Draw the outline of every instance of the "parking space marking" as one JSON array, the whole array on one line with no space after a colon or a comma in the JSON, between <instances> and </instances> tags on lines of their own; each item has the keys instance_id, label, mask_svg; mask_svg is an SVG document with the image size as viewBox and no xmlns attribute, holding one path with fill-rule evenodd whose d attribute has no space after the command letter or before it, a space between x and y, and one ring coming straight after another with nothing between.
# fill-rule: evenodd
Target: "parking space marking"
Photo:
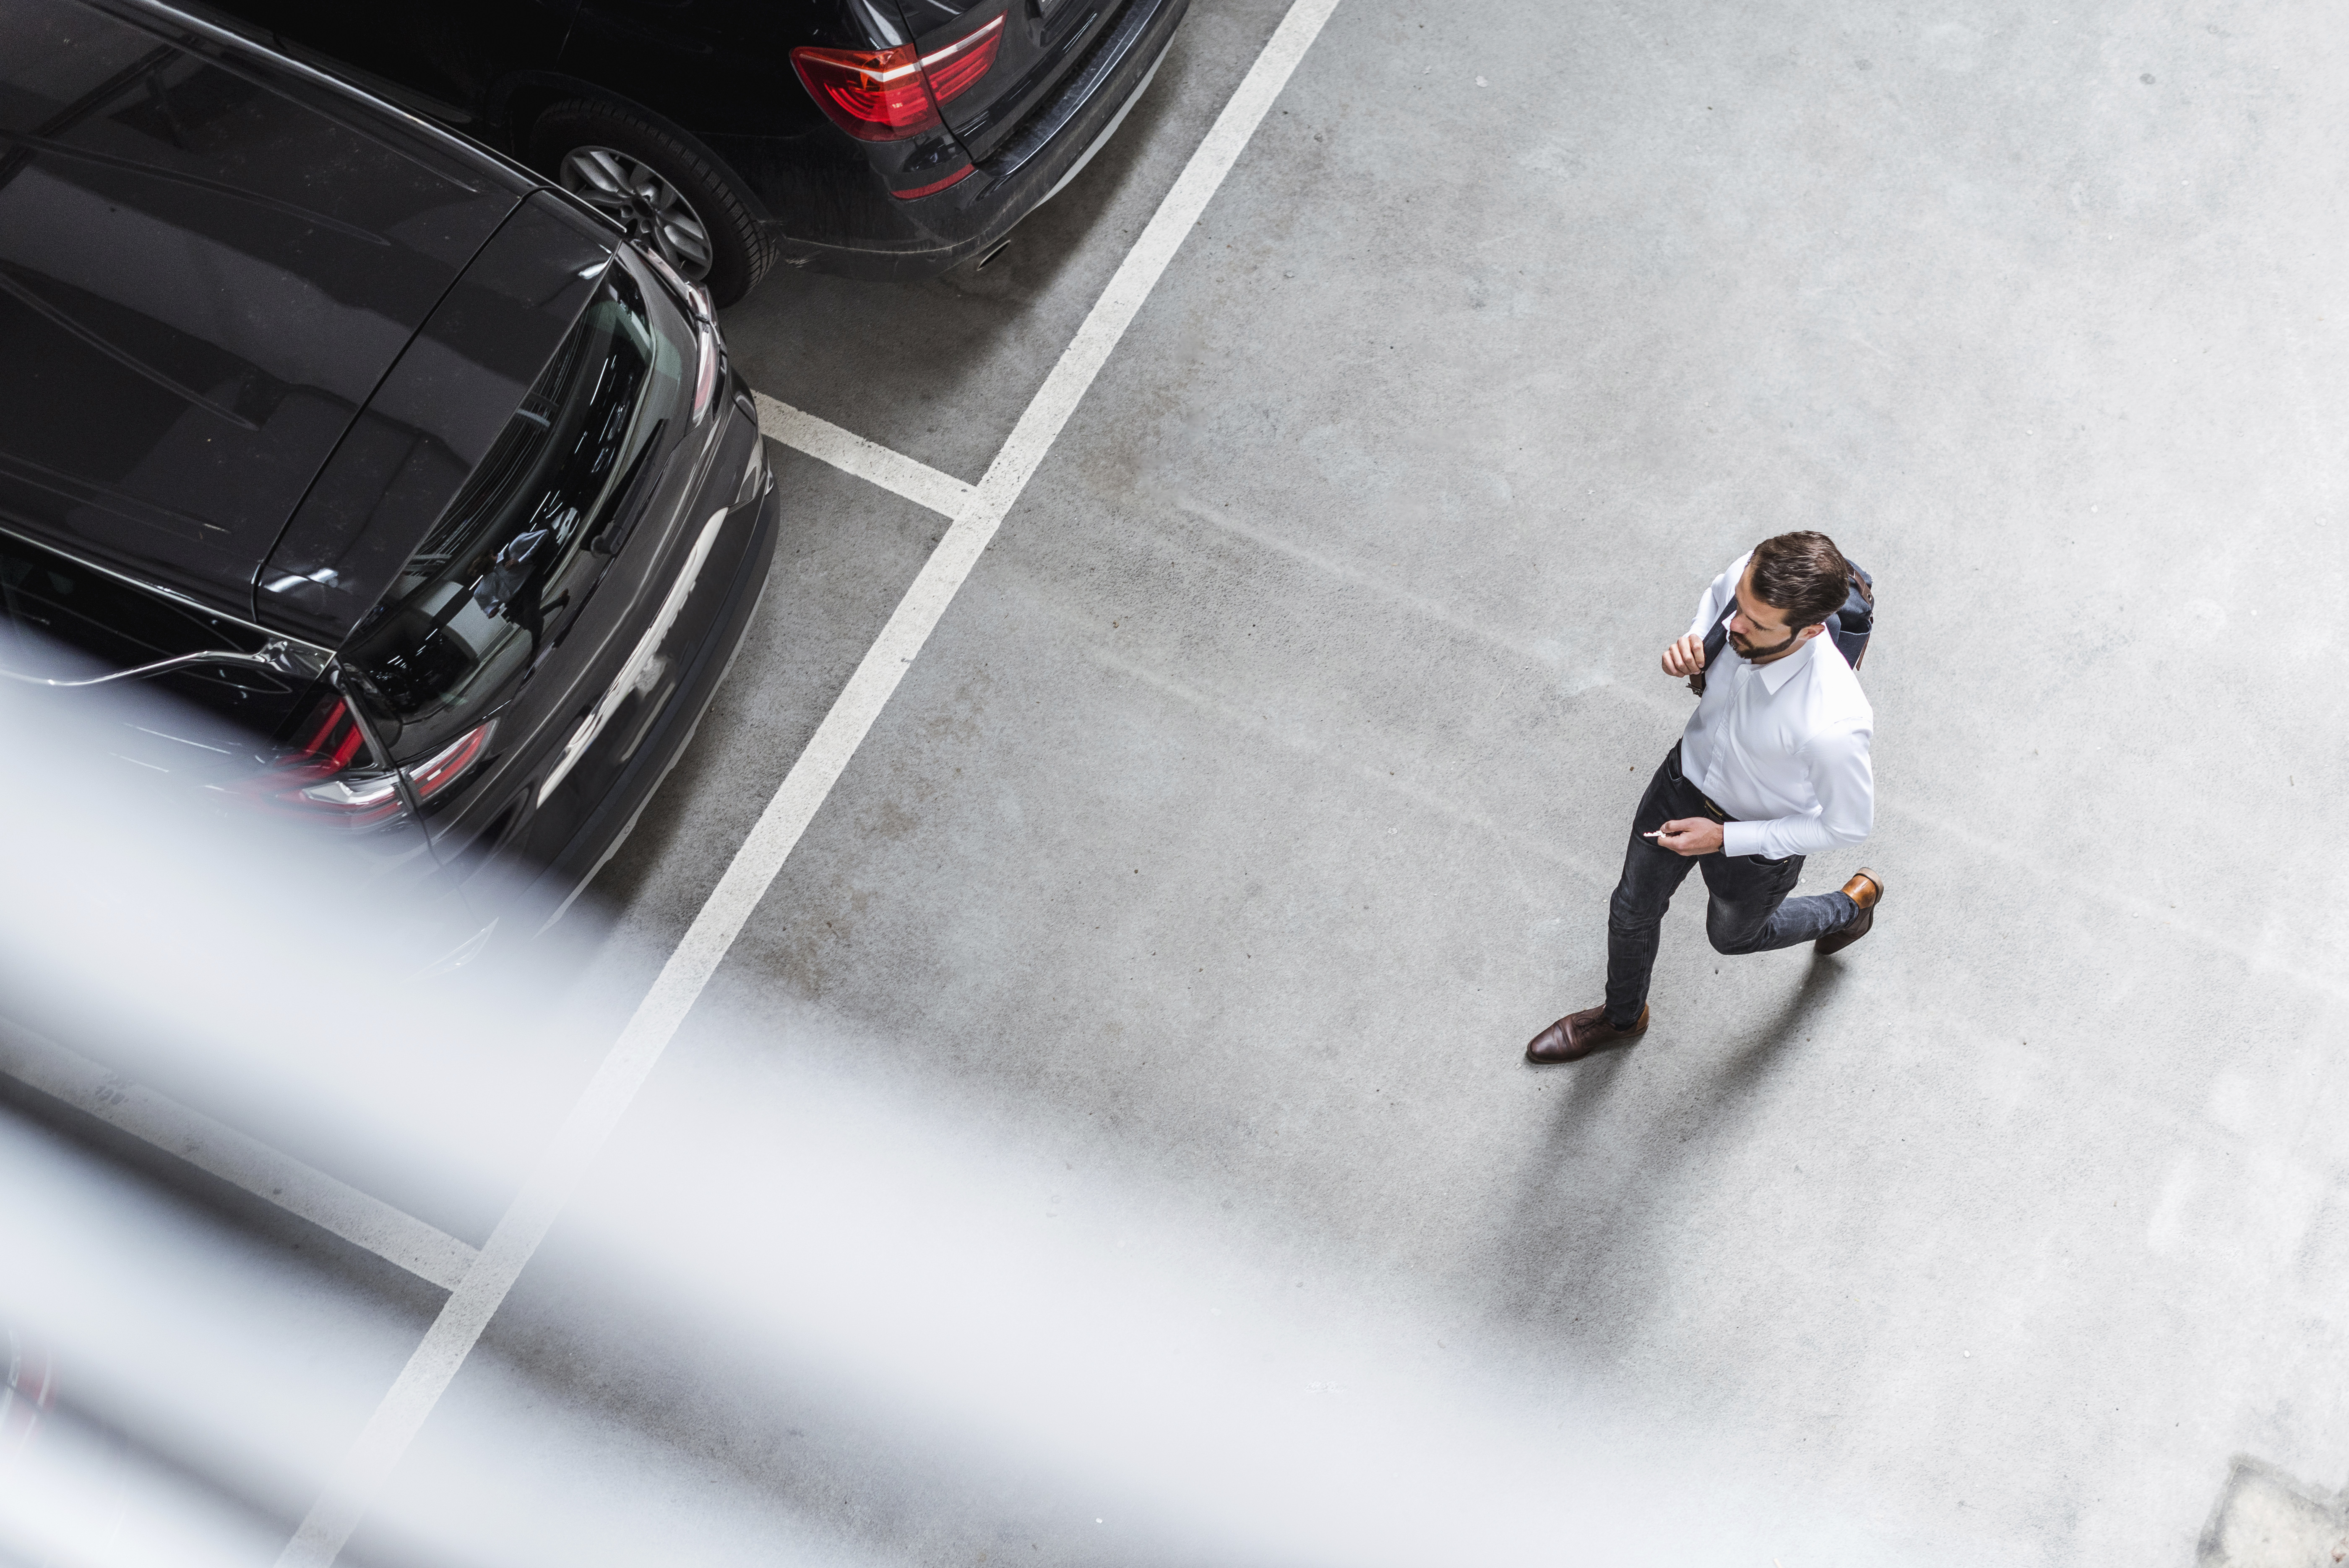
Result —
<instances>
[{"instance_id":1,"label":"parking space marking","mask_svg":"<svg viewBox=\"0 0 2349 1568\"><path fill-rule=\"evenodd\" d=\"M755 395L761 431L768 437L952 518L968 504L975 486L761 392Z\"/></svg>"},{"instance_id":2,"label":"parking space marking","mask_svg":"<svg viewBox=\"0 0 2349 1568\"><path fill-rule=\"evenodd\" d=\"M719 964L1092 381L1340 0L1296 0L1022 415L743 843L498 1225L277 1561L277 1568L328 1568L442 1395Z\"/></svg>"},{"instance_id":3,"label":"parking space marking","mask_svg":"<svg viewBox=\"0 0 2349 1568\"><path fill-rule=\"evenodd\" d=\"M476 1250L453 1236L180 1103L14 1024L0 1023L0 1073L347 1241L443 1290L453 1290L477 1258Z\"/></svg>"}]
</instances>

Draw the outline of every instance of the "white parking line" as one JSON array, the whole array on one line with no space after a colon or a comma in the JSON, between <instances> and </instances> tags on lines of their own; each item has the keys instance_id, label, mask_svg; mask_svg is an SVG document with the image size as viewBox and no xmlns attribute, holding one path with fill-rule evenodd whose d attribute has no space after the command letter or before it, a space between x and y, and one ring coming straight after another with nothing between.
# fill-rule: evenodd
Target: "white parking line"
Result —
<instances>
[{"instance_id":1,"label":"white parking line","mask_svg":"<svg viewBox=\"0 0 2349 1568\"><path fill-rule=\"evenodd\" d=\"M324 1568L333 1562L539 1244L991 539L1007 514L1340 0L1295 0L798 759L512 1205L278 1560L278 1568Z\"/></svg>"},{"instance_id":2,"label":"white parking line","mask_svg":"<svg viewBox=\"0 0 2349 1568\"><path fill-rule=\"evenodd\" d=\"M476 1250L450 1235L171 1099L16 1025L0 1021L0 1072L109 1126L129 1134L312 1223L445 1290L453 1290L477 1258Z\"/></svg>"},{"instance_id":3,"label":"white parking line","mask_svg":"<svg viewBox=\"0 0 2349 1568\"><path fill-rule=\"evenodd\" d=\"M762 393L755 394L761 431L769 437L949 517L957 515L972 496L974 486Z\"/></svg>"}]
</instances>

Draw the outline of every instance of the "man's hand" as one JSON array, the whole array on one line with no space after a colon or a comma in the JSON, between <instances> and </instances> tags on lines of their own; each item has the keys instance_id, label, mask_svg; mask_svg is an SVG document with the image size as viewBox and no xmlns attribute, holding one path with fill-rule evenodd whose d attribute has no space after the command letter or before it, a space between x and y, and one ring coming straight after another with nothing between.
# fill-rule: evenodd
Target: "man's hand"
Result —
<instances>
[{"instance_id":1,"label":"man's hand","mask_svg":"<svg viewBox=\"0 0 2349 1568\"><path fill-rule=\"evenodd\" d=\"M1653 841L1661 846L1683 856L1693 857L1716 852L1723 847L1724 840L1723 826L1709 818L1700 817L1671 820L1665 823Z\"/></svg>"},{"instance_id":2,"label":"man's hand","mask_svg":"<svg viewBox=\"0 0 2349 1568\"><path fill-rule=\"evenodd\" d=\"M1677 678L1685 678L1702 670L1705 664L1702 639L1692 632L1668 645L1661 658L1662 670L1668 675Z\"/></svg>"}]
</instances>

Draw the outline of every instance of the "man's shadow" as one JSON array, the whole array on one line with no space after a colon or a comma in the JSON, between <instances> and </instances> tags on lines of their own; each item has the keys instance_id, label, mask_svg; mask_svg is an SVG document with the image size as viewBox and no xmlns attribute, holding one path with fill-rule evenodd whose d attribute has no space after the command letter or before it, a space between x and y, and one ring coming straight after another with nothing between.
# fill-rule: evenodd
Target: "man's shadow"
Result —
<instances>
[{"instance_id":1,"label":"man's shadow","mask_svg":"<svg viewBox=\"0 0 2349 1568\"><path fill-rule=\"evenodd\" d=\"M1714 1098L1741 1106L1751 1103L1750 1091L1788 1055L1785 1048L1795 1042L1803 1031L1812 1027L1845 982L1849 970L1840 959L1812 957L1799 984L1746 1043L1725 1058L1711 1082Z\"/></svg>"},{"instance_id":2,"label":"man's shadow","mask_svg":"<svg viewBox=\"0 0 2349 1568\"><path fill-rule=\"evenodd\" d=\"M1654 1242L1685 1225L1689 1206L1683 1192L1741 1134L1770 1075L1794 1058L1790 1047L1812 1032L1847 977L1838 960L1813 958L1793 992L1758 1025L1712 1039L1694 1032L1603 1054L1576 1064L1507 1223L1497 1232L1492 1310L1506 1322L1573 1323L1573 1339L1599 1351L1626 1334L1646 1310L1656 1269ZM1672 1054L1677 1071L1663 1104L1646 1094L1640 1112L1628 1109L1637 1053L1660 1047Z\"/></svg>"}]
</instances>

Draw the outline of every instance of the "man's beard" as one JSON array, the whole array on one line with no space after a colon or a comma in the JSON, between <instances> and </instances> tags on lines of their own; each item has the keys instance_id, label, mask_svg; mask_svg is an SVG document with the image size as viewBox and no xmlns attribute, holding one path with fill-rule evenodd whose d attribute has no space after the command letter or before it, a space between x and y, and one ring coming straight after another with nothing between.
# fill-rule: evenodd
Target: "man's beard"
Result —
<instances>
[{"instance_id":1,"label":"man's beard","mask_svg":"<svg viewBox=\"0 0 2349 1568\"><path fill-rule=\"evenodd\" d=\"M1799 639L1799 629L1789 631L1785 640L1777 644L1760 648L1750 646L1744 639L1733 631L1729 632L1728 639L1736 652L1750 662L1758 662L1785 652L1791 649Z\"/></svg>"}]
</instances>

